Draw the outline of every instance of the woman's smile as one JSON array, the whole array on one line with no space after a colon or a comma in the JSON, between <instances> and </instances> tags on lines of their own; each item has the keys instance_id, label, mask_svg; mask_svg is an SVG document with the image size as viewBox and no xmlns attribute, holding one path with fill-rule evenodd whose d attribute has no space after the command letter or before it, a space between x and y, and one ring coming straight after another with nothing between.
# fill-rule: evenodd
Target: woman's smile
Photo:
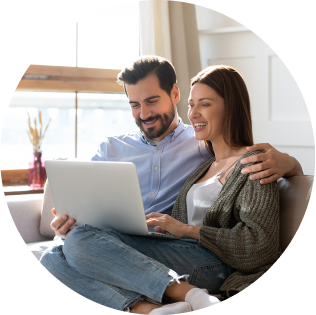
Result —
<instances>
[{"instance_id":1,"label":"woman's smile","mask_svg":"<svg viewBox=\"0 0 316 315\"><path fill-rule=\"evenodd\" d=\"M224 100L216 91L207 85L202 83L197 83L191 88L189 100L189 104L188 117L194 129L195 133L195 137L199 140L215 140L221 138L225 113L225 109Z\"/></svg>"},{"instance_id":2,"label":"woman's smile","mask_svg":"<svg viewBox=\"0 0 316 315\"><path fill-rule=\"evenodd\" d=\"M208 124L207 122L195 122L194 124L193 122L193 127L195 132L198 132L203 130Z\"/></svg>"}]
</instances>

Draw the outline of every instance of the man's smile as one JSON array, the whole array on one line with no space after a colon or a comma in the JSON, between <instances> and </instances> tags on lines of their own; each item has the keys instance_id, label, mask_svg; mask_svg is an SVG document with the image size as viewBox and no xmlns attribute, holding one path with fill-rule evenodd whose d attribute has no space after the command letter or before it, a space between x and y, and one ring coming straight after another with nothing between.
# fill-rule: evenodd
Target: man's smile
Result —
<instances>
[{"instance_id":1,"label":"man's smile","mask_svg":"<svg viewBox=\"0 0 316 315\"><path fill-rule=\"evenodd\" d=\"M154 118L154 119L142 121L142 122L147 128L151 128L151 127L155 126L155 124L158 120L158 118Z\"/></svg>"}]
</instances>

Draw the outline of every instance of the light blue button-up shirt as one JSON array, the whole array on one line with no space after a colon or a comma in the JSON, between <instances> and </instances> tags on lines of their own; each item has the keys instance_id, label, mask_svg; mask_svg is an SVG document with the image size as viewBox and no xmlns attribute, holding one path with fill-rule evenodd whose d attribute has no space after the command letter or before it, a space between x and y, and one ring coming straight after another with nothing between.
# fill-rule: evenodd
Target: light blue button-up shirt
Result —
<instances>
[{"instance_id":1,"label":"light blue button-up shirt","mask_svg":"<svg viewBox=\"0 0 316 315\"><path fill-rule=\"evenodd\" d=\"M207 159L211 157L202 143L200 148L203 158L198 151L198 142L194 136L194 131L192 127L184 124L180 118L180 123L176 129L155 145L150 144L144 136L139 130L120 136L110 137L100 144L97 152L92 158L93 161L120 161L131 162L135 164L137 170L143 203L146 215L152 212L166 213L170 215L175 201L180 190L187 178Z\"/></svg>"}]
</instances>

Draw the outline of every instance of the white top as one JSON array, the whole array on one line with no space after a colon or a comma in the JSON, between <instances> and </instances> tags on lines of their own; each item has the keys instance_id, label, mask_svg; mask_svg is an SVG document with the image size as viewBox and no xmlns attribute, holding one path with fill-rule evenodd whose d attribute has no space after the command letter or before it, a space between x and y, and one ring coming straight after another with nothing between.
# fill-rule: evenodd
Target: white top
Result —
<instances>
[{"instance_id":1,"label":"white top","mask_svg":"<svg viewBox=\"0 0 316 315\"><path fill-rule=\"evenodd\" d=\"M219 180L227 169L229 169L233 164L237 162L239 158L236 160L223 171L215 175L211 178L204 181L200 183L193 185L188 192L186 197L187 209L188 224L201 227L207 210L210 208L217 198L223 186Z\"/></svg>"}]
</instances>

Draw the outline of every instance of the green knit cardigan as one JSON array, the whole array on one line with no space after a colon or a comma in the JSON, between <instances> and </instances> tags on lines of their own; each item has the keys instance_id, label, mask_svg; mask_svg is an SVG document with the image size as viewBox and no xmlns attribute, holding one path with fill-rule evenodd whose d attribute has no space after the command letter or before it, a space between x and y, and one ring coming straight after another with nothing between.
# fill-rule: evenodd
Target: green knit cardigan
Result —
<instances>
[{"instance_id":1,"label":"green knit cardigan","mask_svg":"<svg viewBox=\"0 0 316 315\"><path fill-rule=\"evenodd\" d=\"M241 291L259 278L279 257L279 194L277 182L262 185L258 180L249 180L249 174L241 174L242 169L255 163L251 163L246 165L240 164L240 160L260 152L245 152L237 162L227 180L223 186L217 199L207 211L199 234L199 244L209 249L219 257L222 261L235 270L225 281L220 288L221 293L227 298ZM199 167L187 180L179 193L172 212L172 217L186 224L188 223L186 201L186 196L189 190L207 171L216 159L212 158Z\"/></svg>"}]
</instances>

